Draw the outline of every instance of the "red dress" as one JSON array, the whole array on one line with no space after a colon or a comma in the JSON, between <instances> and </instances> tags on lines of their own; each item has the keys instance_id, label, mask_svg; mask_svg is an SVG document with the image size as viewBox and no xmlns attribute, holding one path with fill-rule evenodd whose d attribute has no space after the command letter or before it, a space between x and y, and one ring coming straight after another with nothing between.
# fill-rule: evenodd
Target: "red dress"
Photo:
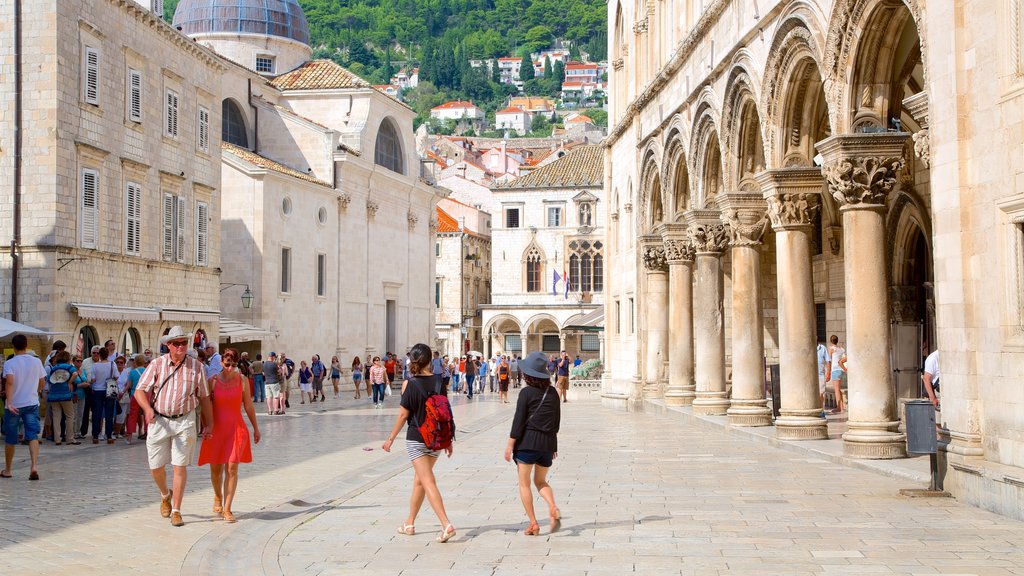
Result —
<instances>
[{"instance_id":1,"label":"red dress","mask_svg":"<svg viewBox=\"0 0 1024 576\"><path fill-rule=\"evenodd\" d=\"M226 383L218 376L212 382L213 425L212 438L203 441L200 450L198 465L236 463L250 463L252 459L249 430L242 417L242 388L241 375L236 373L233 383Z\"/></svg>"}]
</instances>

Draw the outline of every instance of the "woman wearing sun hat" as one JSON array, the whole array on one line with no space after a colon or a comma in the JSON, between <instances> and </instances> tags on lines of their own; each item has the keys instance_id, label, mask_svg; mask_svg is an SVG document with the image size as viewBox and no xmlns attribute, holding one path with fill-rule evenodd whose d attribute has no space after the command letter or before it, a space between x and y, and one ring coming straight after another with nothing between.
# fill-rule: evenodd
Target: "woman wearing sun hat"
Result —
<instances>
[{"instance_id":1,"label":"woman wearing sun hat","mask_svg":"<svg viewBox=\"0 0 1024 576\"><path fill-rule=\"evenodd\" d=\"M527 384L520 393L505 455L505 461L516 461L517 467L520 496L530 523L525 535L538 535L540 531L534 509L534 500L531 483L537 486L541 496L548 504L551 521L551 531L556 531L560 523L561 514L556 504L551 486L547 483L546 476L557 454L557 435L560 425L560 403L558 394L551 385L550 374L547 367L548 361L542 353L534 352L518 363Z\"/></svg>"}]
</instances>

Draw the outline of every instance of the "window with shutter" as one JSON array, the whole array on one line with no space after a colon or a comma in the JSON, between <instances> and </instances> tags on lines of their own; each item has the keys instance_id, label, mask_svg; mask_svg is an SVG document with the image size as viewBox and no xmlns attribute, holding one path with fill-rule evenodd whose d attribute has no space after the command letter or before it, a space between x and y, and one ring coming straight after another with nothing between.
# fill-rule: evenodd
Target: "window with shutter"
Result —
<instances>
[{"instance_id":1,"label":"window with shutter","mask_svg":"<svg viewBox=\"0 0 1024 576\"><path fill-rule=\"evenodd\" d=\"M171 90L167 90L166 97L166 123L165 132L167 136L173 137L177 137L178 133L178 117L179 99L177 94Z\"/></svg>"},{"instance_id":2,"label":"window with shutter","mask_svg":"<svg viewBox=\"0 0 1024 576\"><path fill-rule=\"evenodd\" d=\"M135 122L141 122L142 118L141 104L142 90L142 74L137 70L129 69L129 75L128 116L129 120Z\"/></svg>"},{"instance_id":3,"label":"window with shutter","mask_svg":"<svg viewBox=\"0 0 1024 576\"><path fill-rule=\"evenodd\" d=\"M175 216L176 237L175 238L175 260L181 263L185 263L185 240L186 236L185 223L185 217L186 203L184 198L177 197L177 210Z\"/></svg>"},{"instance_id":4,"label":"window with shutter","mask_svg":"<svg viewBox=\"0 0 1024 576\"><path fill-rule=\"evenodd\" d=\"M165 261L171 261L174 257L174 247L175 243L174 222L176 201L173 195L164 193L163 218L163 232L162 239L163 243L162 256Z\"/></svg>"},{"instance_id":5,"label":"window with shutter","mask_svg":"<svg viewBox=\"0 0 1024 576\"><path fill-rule=\"evenodd\" d=\"M100 56L99 52L96 48L85 46L83 52L83 98L86 103L96 105L100 105L100 97L99 93L100 87Z\"/></svg>"},{"instance_id":6,"label":"window with shutter","mask_svg":"<svg viewBox=\"0 0 1024 576\"><path fill-rule=\"evenodd\" d=\"M95 170L83 168L81 175L81 200L80 231L81 247L86 248L96 248L98 232L98 204L99 182L99 173Z\"/></svg>"},{"instance_id":7,"label":"window with shutter","mask_svg":"<svg viewBox=\"0 0 1024 576\"><path fill-rule=\"evenodd\" d=\"M125 253L131 255L138 255L140 251L141 217L141 185L130 181L126 186L126 206L125 212L126 216L125 227Z\"/></svg>"},{"instance_id":8,"label":"window with shutter","mask_svg":"<svg viewBox=\"0 0 1024 576\"><path fill-rule=\"evenodd\" d=\"M207 203L203 202L198 202L196 206L196 265L201 266L208 266L209 229L209 208Z\"/></svg>"},{"instance_id":9,"label":"window with shutter","mask_svg":"<svg viewBox=\"0 0 1024 576\"><path fill-rule=\"evenodd\" d=\"M198 148L205 152L209 152L210 114L208 109L200 107L198 113Z\"/></svg>"}]
</instances>

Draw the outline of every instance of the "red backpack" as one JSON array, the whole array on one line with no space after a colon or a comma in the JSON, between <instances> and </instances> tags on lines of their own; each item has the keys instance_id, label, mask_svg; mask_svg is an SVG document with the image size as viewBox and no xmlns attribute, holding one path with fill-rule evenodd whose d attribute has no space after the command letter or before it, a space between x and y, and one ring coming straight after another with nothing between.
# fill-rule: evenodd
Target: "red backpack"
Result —
<instances>
[{"instance_id":1,"label":"red backpack","mask_svg":"<svg viewBox=\"0 0 1024 576\"><path fill-rule=\"evenodd\" d=\"M448 397L441 393L441 379L435 376L436 383L434 393L429 395L425 403L425 420L417 426L427 448L431 450L441 450L450 447L454 438L456 429Z\"/></svg>"}]
</instances>

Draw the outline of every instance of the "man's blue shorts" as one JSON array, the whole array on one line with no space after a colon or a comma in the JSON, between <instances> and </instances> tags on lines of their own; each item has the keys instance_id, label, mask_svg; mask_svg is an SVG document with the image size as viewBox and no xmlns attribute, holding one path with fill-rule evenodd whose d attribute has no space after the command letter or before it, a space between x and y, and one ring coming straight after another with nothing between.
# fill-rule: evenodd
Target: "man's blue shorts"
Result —
<instances>
[{"instance_id":1,"label":"man's blue shorts","mask_svg":"<svg viewBox=\"0 0 1024 576\"><path fill-rule=\"evenodd\" d=\"M17 445L19 442L19 422L24 422L24 439L27 441L37 440L41 431L41 425L39 415L39 405L23 407L18 409L18 414L15 414L8 409L4 409L4 427L5 443L8 445Z\"/></svg>"}]
</instances>

